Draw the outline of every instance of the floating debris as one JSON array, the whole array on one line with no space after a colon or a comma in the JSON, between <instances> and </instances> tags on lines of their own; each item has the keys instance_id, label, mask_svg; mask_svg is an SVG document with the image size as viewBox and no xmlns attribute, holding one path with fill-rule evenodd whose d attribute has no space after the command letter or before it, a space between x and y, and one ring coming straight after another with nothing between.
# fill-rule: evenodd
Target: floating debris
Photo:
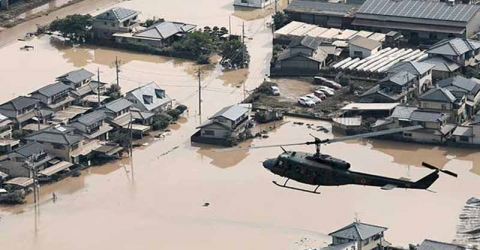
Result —
<instances>
[{"instance_id":1,"label":"floating debris","mask_svg":"<svg viewBox=\"0 0 480 250\"><path fill-rule=\"evenodd\" d=\"M459 223L457 227L457 241L465 244L469 244L480 243L480 199L472 197L468 200L461 213L459 217Z\"/></svg>"},{"instance_id":2,"label":"floating debris","mask_svg":"<svg viewBox=\"0 0 480 250\"><path fill-rule=\"evenodd\" d=\"M203 204L203 207L207 207L211 204L207 202Z\"/></svg>"},{"instance_id":3,"label":"floating debris","mask_svg":"<svg viewBox=\"0 0 480 250\"><path fill-rule=\"evenodd\" d=\"M304 125L304 123L302 122L295 122L292 124L299 125Z\"/></svg>"}]
</instances>

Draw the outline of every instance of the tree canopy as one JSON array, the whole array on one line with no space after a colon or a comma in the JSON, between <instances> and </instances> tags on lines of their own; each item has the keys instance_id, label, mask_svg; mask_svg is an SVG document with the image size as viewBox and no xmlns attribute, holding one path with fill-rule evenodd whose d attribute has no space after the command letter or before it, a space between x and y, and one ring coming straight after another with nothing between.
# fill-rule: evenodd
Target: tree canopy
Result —
<instances>
[{"instance_id":1,"label":"tree canopy","mask_svg":"<svg viewBox=\"0 0 480 250\"><path fill-rule=\"evenodd\" d=\"M290 20L289 19L288 15L282 12L277 12L272 16L274 25L274 29L277 30L281 28L287 24L288 24Z\"/></svg>"},{"instance_id":2,"label":"tree canopy","mask_svg":"<svg viewBox=\"0 0 480 250\"><path fill-rule=\"evenodd\" d=\"M220 54L222 57L222 63L227 63L231 65L229 66L233 66L242 67L242 58L244 58L244 65L248 65L250 58L249 54L245 45L243 45L241 41L237 40L229 40L231 41L224 42L220 47ZM242 56L242 47L244 50L244 56Z\"/></svg>"},{"instance_id":3,"label":"tree canopy","mask_svg":"<svg viewBox=\"0 0 480 250\"><path fill-rule=\"evenodd\" d=\"M92 25L92 19L91 15L87 14L88 15L73 14L75 15L70 15L62 19L58 19L53 21L50 25L50 30L59 32L63 37L68 38L76 42L82 43L92 37L92 33L91 29Z\"/></svg>"},{"instance_id":4,"label":"tree canopy","mask_svg":"<svg viewBox=\"0 0 480 250\"><path fill-rule=\"evenodd\" d=\"M206 33L199 31L195 31L189 33L182 39L174 43L173 46L174 49L180 51L186 51L191 53L198 58L199 63L208 63L210 55L215 51L215 45L212 36Z\"/></svg>"}]
</instances>

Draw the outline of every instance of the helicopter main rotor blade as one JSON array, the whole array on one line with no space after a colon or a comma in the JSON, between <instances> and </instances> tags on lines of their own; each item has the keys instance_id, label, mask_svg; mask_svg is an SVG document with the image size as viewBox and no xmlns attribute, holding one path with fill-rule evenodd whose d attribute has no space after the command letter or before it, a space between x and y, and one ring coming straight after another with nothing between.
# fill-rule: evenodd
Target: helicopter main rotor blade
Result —
<instances>
[{"instance_id":1,"label":"helicopter main rotor blade","mask_svg":"<svg viewBox=\"0 0 480 250\"><path fill-rule=\"evenodd\" d=\"M441 172L454 177L457 178L458 176L459 175L455 173L450 171L441 169L425 162L423 162L422 165L423 166L430 169L439 171L440 172Z\"/></svg>"},{"instance_id":2,"label":"helicopter main rotor blade","mask_svg":"<svg viewBox=\"0 0 480 250\"><path fill-rule=\"evenodd\" d=\"M273 145L257 146L239 147L228 148L222 149L215 149L212 151L217 152L225 152L240 151L254 149L270 148L277 147L282 147L293 146L304 145L308 144L305 142L301 142L303 143L299 143L281 144Z\"/></svg>"},{"instance_id":3,"label":"helicopter main rotor blade","mask_svg":"<svg viewBox=\"0 0 480 250\"><path fill-rule=\"evenodd\" d=\"M387 130L380 131L367 133L350 136L346 136L337 138L329 139L326 140L325 143L332 143L358 139L378 136L396 133L415 130L423 128L423 126L419 125L415 125L417 126L412 126L406 127Z\"/></svg>"}]
</instances>

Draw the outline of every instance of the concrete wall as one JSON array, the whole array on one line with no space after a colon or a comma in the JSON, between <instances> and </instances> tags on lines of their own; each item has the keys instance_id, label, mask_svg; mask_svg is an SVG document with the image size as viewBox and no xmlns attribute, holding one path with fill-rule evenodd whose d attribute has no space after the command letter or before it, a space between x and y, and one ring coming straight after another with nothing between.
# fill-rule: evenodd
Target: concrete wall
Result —
<instances>
[{"instance_id":1,"label":"concrete wall","mask_svg":"<svg viewBox=\"0 0 480 250\"><path fill-rule=\"evenodd\" d=\"M201 131L201 135L202 137L213 138L217 138L222 139L227 137L231 135L230 131L224 129L208 128L202 128ZM213 131L214 134L212 135L206 134L206 131Z\"/></svg>"}]
</instances>

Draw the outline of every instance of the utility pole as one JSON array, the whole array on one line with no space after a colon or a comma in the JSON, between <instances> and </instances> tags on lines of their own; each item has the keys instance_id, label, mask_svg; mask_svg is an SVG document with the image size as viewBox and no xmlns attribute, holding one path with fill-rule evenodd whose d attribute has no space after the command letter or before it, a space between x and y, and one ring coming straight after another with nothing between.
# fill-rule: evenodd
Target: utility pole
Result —
<instances>
[{"instance_id":1,"label":"utility pole","mask_svg":"<svg viewBox=\"0 0 480 250\"><path fill-rule=\"evenodd\" d=\"M199 96L199 115L201 118L201 101L202 103L201 95L202 91L201 84L201 69L199 65L198 70L198 80Z\"/></svg>"},{"instance_id":2,"label":"utility pole","mask_svg":"<svg viewBox=\"0 0 480 250\"><path fill-rule=\"evenodd\" d=\"M231 32L231 15L229 15L229 28L228 32L229 30L229 35L228 39L229 41L232 33Z\"/></svg>"},{"instance_id":3,"label":"utility pole","mask_svg":"<svg viewBox=\"0 0 480 250\"><path fill-rule=\"evenodd\" d=\"M244 22L242 22L242 59L241 68L244 68L245 56L245 41L244 26Z\"/></svg>"},{"instance_id":4,"label":"utility pole","mask_svg":"<svg viewBox=\"0 0 480 250\"><path fill-rule=\"evenodd\" d=\"M274 0L275 14L276 14L278 10L277 9L277 0Z\"/></svg>"},{"instance_id":5,"label":"utility pole","mask_svg":"<svg viewBox=\"0 0 480 250\"><path fill-rule=\"evenodd\" d=\"M119 79L120 67L120 63L118 59L118 56L116 56L115 64L116 72L116 83L119 88Z\"/></svg>"},{"instance_id":6,"label":"utility pole","mask_svg":"<svg viewBox=\"0 0 480 250\"><path fill-rule=\"evenodd\" d=\"M133 156L133 117L131 111L130 114L130 123L129 125L130 129L130 133L129 154L130 158L134 157Z\"/></svg>"},{"instance_id":7,"label":"utility pole","mask_svg":"<svg viewBox=\"0 0 480 250\"><path fill-rule=\"evenodd\" d=\"M98 106L100 106L101 102L100 93L100 84L101 86L100 77L100 71L98 67L97 69L97 80L98 84L97 91L98 102Z\"/></svg>"}]
</instances>

